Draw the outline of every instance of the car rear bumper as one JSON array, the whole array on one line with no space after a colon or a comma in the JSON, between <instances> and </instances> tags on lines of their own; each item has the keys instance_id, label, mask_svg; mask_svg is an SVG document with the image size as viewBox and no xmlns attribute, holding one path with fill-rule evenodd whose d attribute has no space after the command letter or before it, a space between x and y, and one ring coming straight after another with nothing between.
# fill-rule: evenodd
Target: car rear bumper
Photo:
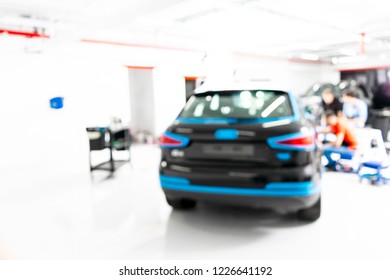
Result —
<instances>
[{"instance_id":1,"label":"car rear bumper","mask_svg":"<svg viewBox=\"0 0 390 280\"><path fill-rule=\"evenodd\" d=\"M301 166L268 166L245 165L238 163L226 162L224 163L218 162L218 165L181 164L165 162L164 167L160 166L160 174L167 177L170 185L169 177L178 178L182 178L188 181L187 184L206 186L213 186L235 188L264 189L267 184L273 182L295 182L318 181L320 176L320 165L311 163ZM186 184L182 179L182 184Z\"/></svg>"},{"instance_id":2,"label":"car rear bumper","mask_svg":"<svg viewBox=\"0 0 390 280\"><path fill-rule=\"evenodd\" d=\"M314 205L320 196L320 189L318 184L318 180L309 181L283 182L269 182L257 188L249 188L226 186L200 185L191 183L187 178L163 175L160 175L160 179L165 195L169 198L182 199L182 198L233 205L247 206L259 208L270 208L285 212L294 211Z\"/></svg>"}]
</instances>

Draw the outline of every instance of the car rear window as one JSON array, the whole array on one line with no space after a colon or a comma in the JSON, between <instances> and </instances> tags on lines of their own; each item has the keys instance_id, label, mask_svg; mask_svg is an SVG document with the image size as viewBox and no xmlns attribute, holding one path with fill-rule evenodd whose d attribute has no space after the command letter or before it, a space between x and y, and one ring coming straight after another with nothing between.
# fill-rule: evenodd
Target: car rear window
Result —
<instances>
[{"instance_id":1,"label":"car rear window","mask_svg":"<svg viewBox=\"0 0 390 280\"><path fill-rule=\"evenodd\" d=\"M240 91L232 91L210 92L195 95L190 98L179 116L182 118L238 118L242 119L251 118L275 118L291 116L294 114L293 113L289 98L287 93L280 91L252 90L244 90Z\"/></svg>"}]
</instances>

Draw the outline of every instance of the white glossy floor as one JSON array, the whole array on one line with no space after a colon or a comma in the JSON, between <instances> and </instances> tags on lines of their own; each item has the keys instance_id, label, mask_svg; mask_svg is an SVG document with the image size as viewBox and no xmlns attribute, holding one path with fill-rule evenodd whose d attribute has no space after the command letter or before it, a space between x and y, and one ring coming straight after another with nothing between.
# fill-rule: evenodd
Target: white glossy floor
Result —
<instances>
[{"instance_id":1,"label":"white glossy floor","mask_svg":"<svg viewBox=\"0 0 390 280\"><path fill-rule=\"evenodd\" d=\"M49 173L40 172L38 168L32 168L29 174L4 174L1 179L0 196L0 254L1 258L24 259L340 259L390 258L390 186L374 187L359 183L355 174L326 173L323 179L323 216L313 224L301 223L291 216L282 216L268 211L201 205L192 212L173 212L165 202L163 194L159 186L157 170L160 150L153 146L135 146L132 152L133 161L132 167L124 166L115 174L114 178L106 179L104 172L96 172L93 180L84 171L77 174L67 174L58 178L52 178Z\"/></svg>"}]
</instances>

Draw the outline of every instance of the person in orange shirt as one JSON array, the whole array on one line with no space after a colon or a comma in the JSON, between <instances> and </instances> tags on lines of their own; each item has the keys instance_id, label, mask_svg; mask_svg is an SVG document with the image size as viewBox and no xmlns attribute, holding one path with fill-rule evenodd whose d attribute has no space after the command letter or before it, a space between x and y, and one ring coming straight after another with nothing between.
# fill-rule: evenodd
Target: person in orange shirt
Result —
<instances>
[{"instance_id":1,"label":"person in orange shirt","mask_svg":"<svg viewBox=\"0 0 390 280\"><path fill-rule=\"evenodd\" d=\"M336 113L332 111L327 111L325 114L326 120L328 127L328 131L336 135L336 140L333 142L328 142L324 149L324 155L328 161L327 167L334 168L337 162L332 158L332 154L339 154L341 158L345 158L352 159L354 152L357 148L358 144L357 138L353 130L347 125L346 121L341 118L337 117Z\"/></svg>"},{"instance_id":2,"label":"person in orange shirt","mask_svg":"<svg viewBox=\"0 0 390 280\"><path fill-rule=\"evenodd\" d=\"M326 121L329 127L330 131L336 135L336 141L332 143L332 146L338 147L345 146L352 150L356 150L358 143L356 136L351 127L347 126L347 124L343 119L338 117L335 112L331 111L329 111L325 113L326 119Z\"/></svg>"}]
</instances>

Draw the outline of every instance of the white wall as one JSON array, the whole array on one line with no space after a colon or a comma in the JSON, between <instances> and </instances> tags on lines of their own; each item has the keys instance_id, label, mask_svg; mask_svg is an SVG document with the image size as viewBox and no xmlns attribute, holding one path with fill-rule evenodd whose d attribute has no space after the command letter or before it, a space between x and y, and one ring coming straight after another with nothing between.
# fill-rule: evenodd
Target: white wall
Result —
<instances>
[{"instance_id":1,"label":"white wall","mask_svg":"<svg viewBox=\"0 0 390 280\"><path fill-rule=\"evenodd\" d=\"M48 178L58 180L73 173L82 172L88 176L88 140L85 130L86 126L103 125L108 124L112 115L122 117L125 121L129 122L129 101L127 68L115 63L103 60L99 61L74 57L68 57L49 55L19 54L0 56L0 116L2 133L0 139L1 158L0 163L0 184L17 185L22 176L31 176L37 180ZM56 96L64 97L64 108L60 110L49 109L49 99Z\"/></svg>"},{"instance_id":2,"label":"white wall","mask_svg":"<svg viewBox=\"0 0 390 280\"><path fill-rule=\"evenodd\" d=\"M235 63L234 67L236 72L235 79L242 81L250 80L265 81L269 81L276 84L280 84L297 94L302 93L312 85L317 82L338 82L339 78L339 73L333 65L314 63L309 61L300 63L291 61L284 59L261 57L253 56L237 55L235 59Z\"/></svg>"},{"instance_id":3,"label":"white wall","mask_svg":"<svg viewBox=\"0 0 390 280\"><path fill-rule=\"evenodd\" d=\"M160 135L172 122L177 116L184 105L186 100L185 91L185 79L183 74L178 70L171 66L165 65L154 69L154 82L155 104L155 111L156 135Z\"/></svg>"},{"instance_id":4,"label":"white wall","mask_svg":"<svg viewBox=\"0 0 390 280\"><path fill-rule=\"evenodd\" d=\"M335 67L340 70L366 69L369 68L388 68L390 64L390 53L380 52L376 53L372 53L365 56L355 57L349 57L349 61L342 63L335 64Z\"/></svg>"},{"instance_id":5,"label":"white wall","mask_svg":"<svg viewBox=\"0 0 390 280\"><path fill-rule=\"evenodd\" d=\"M150 70L129 69L129 89L131 104L130 112L131 116L131 122L132 134L137 133L142 131L154 134L155 132L155 101L153 84L154 78L153 72L150 68Z\"/></svg>"}]
</instances>

